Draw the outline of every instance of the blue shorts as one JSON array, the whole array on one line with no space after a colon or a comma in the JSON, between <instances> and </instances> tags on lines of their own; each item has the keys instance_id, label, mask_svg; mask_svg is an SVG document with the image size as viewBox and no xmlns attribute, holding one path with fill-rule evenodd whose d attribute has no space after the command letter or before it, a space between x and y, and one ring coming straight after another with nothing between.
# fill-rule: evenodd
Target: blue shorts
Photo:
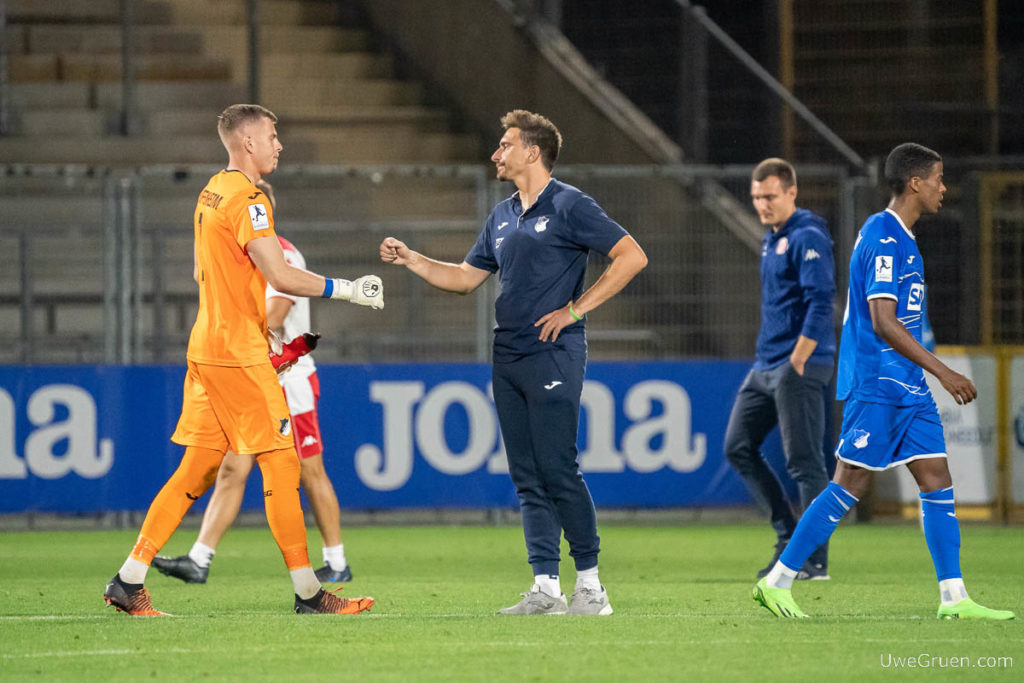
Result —
<instances>
[{"instance_id":1,"label":"blue shorts","mask_svg":"<svg viewBox=\"0 0 1024 683\"><path fill-rule=\"evenodd\" d=\"M934 399L918 405L906 406L866 402L850 399L845 403L841 432L835 452L837 459L854 466L872 470L884 470L916 460L927 458L946 457L946 448L942 426Z\"/></svg>"}]
</instances>

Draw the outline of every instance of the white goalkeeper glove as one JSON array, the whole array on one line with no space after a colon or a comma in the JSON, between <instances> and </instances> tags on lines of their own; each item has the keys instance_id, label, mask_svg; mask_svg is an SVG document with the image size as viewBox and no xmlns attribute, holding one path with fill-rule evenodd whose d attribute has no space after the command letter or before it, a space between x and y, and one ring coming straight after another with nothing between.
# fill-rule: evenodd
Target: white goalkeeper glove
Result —
<instances>
[{"instance_id":1,"label":"white goalkeeper glove","mask_svg":"<svg viewBox=\"0 0 1024 683\"><path fill-rule=\"evenodd\" d=\"M376 310L380 310L384 308L383 291L383 285L381 279L375 275L366 275L354 281L350 281L343 279L334 279L334 286L330 298L348 301L354 304L371 307Z\"/></svg>"}]
</instances>

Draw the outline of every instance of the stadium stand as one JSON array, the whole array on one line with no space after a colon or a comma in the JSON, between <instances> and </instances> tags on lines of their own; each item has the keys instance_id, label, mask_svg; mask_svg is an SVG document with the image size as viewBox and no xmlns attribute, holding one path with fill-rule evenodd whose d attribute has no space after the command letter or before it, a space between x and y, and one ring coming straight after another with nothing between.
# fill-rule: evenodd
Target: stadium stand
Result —
<instances>
[{"instance_id":1,"label":"stadium stand","mask_svg":"<svg viewBox=\"0 0 1024 683\"><path fill-rule=\"evenodd\" d=\"M921 134L922 121L927 121L931 145L948 156L988 153L990 127L985 88L985 0L907 2L900 0L863 0L854 4L843 0L793 0L794 93L859 151L872 156L887 153L893 139L911 139ZM796 142L799 158L822 158L821 142L799 127ZM913 82L906 79L907 72L915 75Z\"/></svg>"},{"instance_id":2,"label":"stadium stand","mask_svg":"<svg viewBox=\"0 0 1024 683\"><path fill-rule=\"evenodd\" d=\"M9 1L13 135L0 140L0 159L10 165L0 201L19 232L8 237L10 255L25 254L18 267L2 269L10 285L0 311L14 339L4 352L14 362L178 361L195 315L195 287L191 280L191 217L197 187L223 163L224 153L213 137L213 120L223 106L249 97L245 0L142 0L136 4L135 54L139 113L134 136L121 136L121 3L115 0L82 3ZM642 142L617 132L621 126L560 77L495 5L487 6L513 53L555 88L508 94L485 105L475 90L454 104L451 95L470 83L468 70L455 68L456 53L430 59L396 27L375 22L365 29L350 4L312 0L262 0L260 101L278 113L285 150L281 169L272 177L281 202L278 229L303 247L311 269L353 277L380 267L373 258L381 236L398 233L443 259L461 260L488 210L505 190L490 187L491 172L482 165L492 148L497 117L513 104L531 105L539 93L560 110L569 141L567 161L635 162L646 159L653 132ZM743 354L750 311L722 304L702 306L699 291L722 292L754 254L721 241L722 222L678 180L660 180L657 206L637 206L641 177L623 183L578 176L568 180L586 185L651 248L677 254L644 294L665 304L648 325L635 301L624 295L601 312L609 327L592 335L595 357L618 355ZM471 359L479 356L483 308L433 292L409 278L393 278L386 293L388 315L313 315L326 340L317 354L324 360L402 359ZM737 265L683 276L684 260L700 260L714 250ZM477 163L475 172L393 166L414 163ZM446 5L445 25L456 26L472 4ZM138 237L111 237L110 225L135 224ZM503 87L498 64L489 67L491 87ZM134 336L136 351L128 357L115 352ZM477 135L455 132L461 120L471 120ZM679 290L675 275L693 280L693 292ZM341 164L390 164L383 172ZM720 330L707 333L708 320L718 320ZM47 177L37 164L55 164ZM422 74L409 64L430 63ZM422 76L420 81L398 78L410 73ZM667 159L679 153L669 142Z\"/></svg>"},{"instance_id":3,"label":"stadium stand","mask_svg":"<svg viewBox=\"0 0 1024 683\"><path fill-rule=\"evenodd\" d=\"M137 250L141 306L136 309L147 348L138 361L180 357L195 313L195 287L191 280L191 217L197 186L225 160L214 134L216 115L226 105L248 99L248 63L245 0L148 0L136 3L135 70L140 117L130 138L120 134L122 43L121 2L113 0L71 4L60 0L8 1L8 48L13 135L0 139L0 161L27 169L30 164L58 164L63 179L15 172L2 187L5 218L32 234L30 239L9 235L10 255L26 254L18 268L3 268L7 293L29 284L31 315L19 321L19 296L6 296L0 310L12 330L27 325L50 340L45 347L27 343L7 351L13 361L102 362L104 331L114 323L104 317L104 295L112 289L99 264L111 269L115 255L104 249L103 226L118 187L111 187L110 169L172 165L135 177L141 234ZM424 84L397 79L392 58L374 49L374 39L367 31L345 24L342 3L313 0L264 0L261 4L261 101L278 114L285 147L282 171L273 178L285 203L278 229L304 245L312 268L349 275L366 268L381 235L374 227L412 219L478 226L476 185L392 175L387 182L371 182L369 174L330 182L289 179L286 168L309 163L352 164L480 162L483 158L477 137L455 132L450 112L428 103ZM321 329L338 349L355 334L369 340L380 320L361 320L356 334L344 321L324 318ZM414 319L473 317L473 309L442 302L443 314L422 301L410 310ZM389 291L388 306L402 319L404 299L399 288ZM473 235L460 233L451 241L464 250ZM347 226L344 244L336 238L341 219ZM448 339L437 339L437 348L460 348Z\"/></svg>"},{"instance_id":4,"label":"stadium stand","mask_svg":"<svg viewBox=\"0 0 1024 683\"><path fill-rule=\"evenodd\" d=\"M14 0L8 3L11 111L14 135L0 141L0 157L4 162L121 165L160 163L220 163L223 152L209 142L209 126L223 106L248 99L246 1L147 0L137 4L134 46L139 110L138 136L120 137L122 28L120 1L69 3L58 0ZM279 114L289 162L356 163L477 161L479 149L476 138L454 131L449 112L427 103L423 84L396 79L390 58L373 50L372 37L364 30L341 25L340 3L312 0L264 0L261 12L261 102Z\"/></svg>"}]
</instances>

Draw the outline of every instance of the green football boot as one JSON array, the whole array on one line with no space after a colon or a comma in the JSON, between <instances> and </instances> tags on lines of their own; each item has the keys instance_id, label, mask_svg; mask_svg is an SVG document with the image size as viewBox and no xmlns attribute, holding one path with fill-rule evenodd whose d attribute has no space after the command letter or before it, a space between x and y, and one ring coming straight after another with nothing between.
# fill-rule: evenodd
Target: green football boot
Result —
<instances>
[{"instance_id":1,"label":"green football boot","mask_svg":"<svg viewBox=\"0 0 1024 683\"><path fill-rule=\"evenodd\" d=\"M809 618L806 614L798 607L792 597L791 590L768 587L764 577L755 584L752 594L753 600L763 606L779 618Z\"/></svg>"},{"instance_id":2,"label":"green football boot","mask_svg":"<svg viewBox=\"0 0 1024 683\"><path fill-rule=\"evenodd\" d=\"M1012 611L991 609L978 604L968 597L953 605L940 605L937 615L939 619L977 619L1010 620L1014 619L1015 615Z\"/></svg>"}]
</instances>

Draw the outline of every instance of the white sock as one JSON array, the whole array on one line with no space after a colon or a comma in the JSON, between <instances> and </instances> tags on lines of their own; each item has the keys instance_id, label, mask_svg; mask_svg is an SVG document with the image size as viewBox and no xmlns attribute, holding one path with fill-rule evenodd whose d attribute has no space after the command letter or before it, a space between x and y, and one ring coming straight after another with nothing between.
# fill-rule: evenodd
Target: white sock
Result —
<instances>
[{"instance_id":1,"label":"white sock","mask_svg":"<svg viewBox=\"0 0 1024 683\"><path fill-rule=\"evenodd\" d=\"M962 578L957 578L947 579L939 582L941 604L949 606L954 605L969 597Z\"/></svg>"},{"instance_id":2,"label":"white sock","mask_svg":"<svg viewBox=\"0 0 1024 683\"><path fill-rule=\"evenodd\" d=\"M295 594L304 600L312 597L318 593L322 587L316 577L312 567L306 567L290 571L290 575L292 579Z\"/></svg>"},{"instance_id":3,"label":"white sock","mask_svg":"<svg viewBox=\"0 0 1024 683\"><path fill-rule=\"evenodd\" d=\"M130 557L128 557L118 572L122 582L132 584L144 584L149 566L141 561Z\"/></svg>"},{"instance_id":4,"label":"white sock","mask_svg":"<svg viewBox=\"0 0 1024 683\"><path fill-rule=\"evenodd\" d=\"M584 587L600 592L601 586L598 575L598 568L596 566L590 569L577 571L576 589Z\"/></svg>"},{"instance_id":5,"label":"white sock","mask_svg":"<svg viewBox=\"0 0 1024 683\"><path fill-rule=\"evenodd\" d=\"M792 570L785 566L781 561L777 561L765 578L767 586L772 588L791 589L794 580L798 572L797 570Z\"/></svg>"},{"instance_id":6,"label":"white sock","mask_svg":"<svg viewBox=\"0 0 1024 683\"><path fill-rule=\"evenodd\" d=\"M551 575L539 574L534 576L535 584L541 591L550 596L556 598L561 596L562 594L558 575Z\"/></svg>"},{"instance_id":7,"label":"white sock","mask_svg":"<svg viewBox=\"0 0 1024 683\"><path fill-rule=\"evenodd\" d=\"M215 553L215 549L196 541L187 555L201 568L209 566Z\"/></svg>"},{"instance_id":8,"label":"white sock","mask_svg":"<svg viewBox=\"0 0 1024 683\"><path fill-rule=\"evenodd\" d=\"M344 543L339 545L330 547L324 546L322 550L323 558L325 564L335 571L342 571L346 568L347 564L344 552Z\"/></svg>"}]
</instances>

